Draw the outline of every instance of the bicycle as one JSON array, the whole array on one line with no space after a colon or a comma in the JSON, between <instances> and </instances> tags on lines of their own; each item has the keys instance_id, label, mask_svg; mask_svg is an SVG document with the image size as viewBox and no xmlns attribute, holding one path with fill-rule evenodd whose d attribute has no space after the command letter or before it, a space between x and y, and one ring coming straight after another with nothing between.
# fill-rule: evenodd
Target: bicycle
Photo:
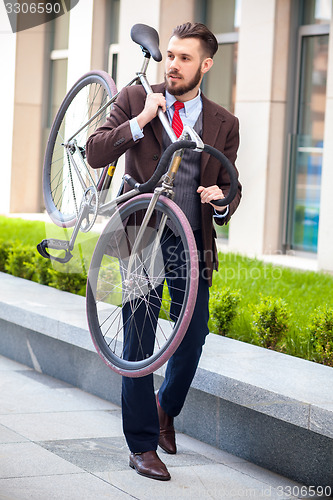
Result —
<instances>
[{"instance_id":1,"label":"bicycle","mask_svg":"<svg viewBox=\"0 0 333 500\"><path fill-rule=\"evenodd\" d=\"M128 175L124 175L121 187L116 197L110 201L106 200L115 168L115 163L94 171L88 164L85 155L85 144L88 137L97 126L105 120L107 111L119 95L114 82L105 71L93 71L81 76L65 97L54 120L46 149L43 170L43 191L46 209L54 223L62 227L74 227L70 240L46 239L36 246L43 257L65 263L71 259L76 237L80 231L89 232L100 214L110 218L96 245L89 268L86 293L86 308L88 324L93 343L99 355L110 368L123 376L140 377L153 372L163 365L175 351L186 333L195 305L198 281L198 261L195 239L189 223L181 209L172 200L174 179L180 166L182 154L186 147L200 152L204 151L216 157L228 171L230 179L230 189L225 199L216 202L220 207L229 204L237 192L237 174L229 159L213 147L204 144L194 130L187 126L178 140L164 113L159 109L158 116L172 144L165 150L153 175L147 182L140 184ZM163 59L159 49L159 36L155 29L142 24L135 24L131 31L131 39L141 46L144 57L142 68L128 84L140 83L148 94L152 92L146 73L150 57L158 62ZM170 226L179 236L178 241L185 258L180 270L175 270L164 254L165 239L170 236ZM146 339L143 335L144 327L135 323L135 312L144 309L144 317L154 333L154 338ZM175 291L172 280L175 272L184 279L185 287L171 309L171 296ZM122 193L125 181L131 188L128 192ZM62 256L51 254L50 250L63 251ZM77 117L77 110L84 111L84 116ZM130 355L128 345L135 346Z\"/></svg>"}]
</instances>

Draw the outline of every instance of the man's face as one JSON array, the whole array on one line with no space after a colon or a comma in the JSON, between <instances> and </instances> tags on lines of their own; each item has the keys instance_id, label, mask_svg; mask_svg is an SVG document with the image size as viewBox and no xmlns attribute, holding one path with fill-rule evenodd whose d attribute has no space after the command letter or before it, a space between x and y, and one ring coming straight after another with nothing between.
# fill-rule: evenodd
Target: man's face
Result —
<instances>
[{"instance_id":1,"label":"man's face","mask_svg":"<svg viewBox=\"0 0 333 500\"><path fill-rule=\"evenodd\" d=\"M165 77L166 87L169 93L173 95L178 96L189 94L189 98L195 97L201 82L204 73L203 68L205 60L203 56L200 39L194 38L189 38L181 39L174 36L170 39L167 51L167 59L165 65Z\"/></svg>"}]
</instances>

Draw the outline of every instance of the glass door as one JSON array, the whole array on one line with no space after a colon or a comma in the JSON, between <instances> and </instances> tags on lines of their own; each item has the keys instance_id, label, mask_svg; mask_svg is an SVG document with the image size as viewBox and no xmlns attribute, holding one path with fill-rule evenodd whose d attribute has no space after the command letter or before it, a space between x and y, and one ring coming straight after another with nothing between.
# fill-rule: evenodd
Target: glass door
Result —
<instances>
[{"instance_id":1,"label":"glass door","mask_svg":"<svg viewBox=\"0 0 333 500\"><path fill-rule=\"evenodd\" d=\"M298 96L294 122L294 132L292 139L289 190L287 240L291 249L317 253L318 228L320 211L320 195L326 98L326 88L328 57L328 27L324 26L317 27L314 34L312 27L308 26L300 28L299 47L298 82L297 81Z\"/></svg>"}]
</instances>

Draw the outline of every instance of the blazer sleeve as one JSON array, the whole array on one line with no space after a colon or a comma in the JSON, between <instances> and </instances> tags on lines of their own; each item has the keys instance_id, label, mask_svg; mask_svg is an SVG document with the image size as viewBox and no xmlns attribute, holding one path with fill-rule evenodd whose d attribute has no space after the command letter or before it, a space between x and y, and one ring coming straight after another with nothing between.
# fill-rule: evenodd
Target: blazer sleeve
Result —
<instances>
[{"instance_id":1,"label":"blazer sleeve","mask_svg":"<svg viewBox=\"0 0 333 500\"><path fill-rule=\"evenodd\" d=\"M89 137L86 144L86 152L88 163L93 168L98 168L103 167L117 160L122 154L135 145L130 128L129 120L133 117L128 88L124 88L120 93L116 101L106 122L93 133Z\"/></svg>"}]
</instances>

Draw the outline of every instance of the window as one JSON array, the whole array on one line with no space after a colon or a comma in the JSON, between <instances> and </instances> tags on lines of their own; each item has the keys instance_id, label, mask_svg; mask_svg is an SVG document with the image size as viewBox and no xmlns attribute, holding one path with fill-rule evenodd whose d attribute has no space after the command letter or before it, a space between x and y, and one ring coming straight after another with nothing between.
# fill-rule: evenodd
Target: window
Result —
<instances>
[{"instance_id":1,"label":"window","mask_svg":"<svg viewBox=\"0 0 333 500\"><path fill-rule=\"evenodd\" d=\"M299 17L301 24L298 28L298 51L296 68L296 97L294 117L290 139L289 180L288 191L285 248L314 253L317 253L320 206L321 183L325 120L327 71L328 65L329 25L332 12L331 0L305 0L299 3L300 13Z\"/></svg>"}]
</instances>

